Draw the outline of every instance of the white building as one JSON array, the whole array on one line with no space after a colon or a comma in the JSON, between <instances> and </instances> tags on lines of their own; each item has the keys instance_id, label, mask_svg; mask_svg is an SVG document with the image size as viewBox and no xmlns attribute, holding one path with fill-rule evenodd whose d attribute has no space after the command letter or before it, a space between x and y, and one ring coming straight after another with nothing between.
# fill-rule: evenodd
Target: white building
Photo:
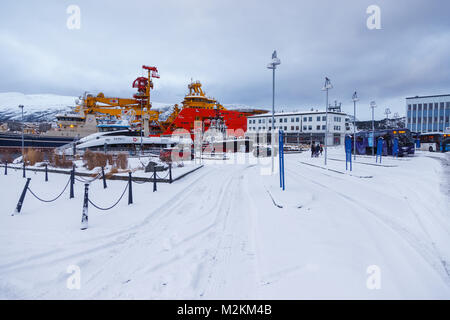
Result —
<instances>
[{"instance_id":1,"label":"white building","mask_svg":"<svg viewBox=\"0 0 450 320\"><path fill-rule=\"evenodd\" d=\"M325 111L317 111L282 112L274 114L275 130L284 130L287 138L287 142L300 142L304 143L312 141L319 142L324 142L326 127L326 115ZM350 133L351 128L350 119L345 113L337 112L328 112L328 145L336 145L343 144L346 133ZM247 134L250 135L258 133L267 133L271 131L272 125L272 112L267 114L251 116L247 118Z\"/></svg>"},{"instance_id":2,"label":"white building","mask_svg":"<svg viewBox=\"0 0 450 320\"><path fill-rule=\"evenodd\" d=\"M413 132L418 132L422 133L429 132L450 132L450 94L446 95L424 96L418 96L406 98L406 126Z\"/></svg>"}]
</instances>

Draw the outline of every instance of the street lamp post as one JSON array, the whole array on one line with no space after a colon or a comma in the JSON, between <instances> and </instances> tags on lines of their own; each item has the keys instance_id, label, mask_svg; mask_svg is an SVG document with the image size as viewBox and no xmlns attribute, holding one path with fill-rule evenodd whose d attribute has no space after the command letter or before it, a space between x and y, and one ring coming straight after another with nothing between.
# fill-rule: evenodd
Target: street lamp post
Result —
<instances>
[{"instance_id":1,"label":"street lamp post","mask_svg":"<svg viewBox=\"0 0 450 320\"><path fill-rule=\"evenodd\" d=\"M390 127L389 122L389 114L391 114L390 108L386 108L385 110L386 118L386 128L389 128Z\"/></svg>"},{"instance_id":2,"label":"street lamp post","mask_svg":"<svg viewBox=\"0 0 450 320\"><path fill-rule=\"evenodd\" d=\"M271 139L271 172L273 175L274 171L274 137L273 137L275 130L274 122L275 104L275 72L277 65L280 65L281 63L280 59L277 58L277 54L275 49L272 55L272 60L267 66L268 69L272 69L273 73L273 86L272 107L272 126L270 135Z\"/></svg>"},{"instance_id":3,"label":"street lamp post","mask_svg":"<svg viewBox=\"0 0 450 320\"><path fill-rule=\"evenodd\" d=\"M354 160L356 160L356 102L360 100L359 99L357 95L357 92L355 91L352 97L352 98L354 105L354 114L353 125L354 133L353 137L354 147Z\"/></svg>"},{"instance_id":4,"label":"street lamp post","mask_svg":"<svg viewBox=\"0 0 450 320\"><path fill-rule=\"evenodd\" d=\"M143 111L142 100L141 98L140 105L141 109L140 120L141 124L140 137L140 147L141 151L140 154L143 155L143 124Z\"/></svg>"},{"instance_id":5,"label":"street lamp post","mask_svg":"<svg viewBox=\"0 0 450 320\"><path fill-rule=\"evenodd\" d=\"M23 105L19 105L19 107L21 110L21 140L22 158L22 162L24 162L24 115L23 110L24 106Z\"/></svg>"},{"instance_id":6,"label":"street lamp post","mask_svg":"<svg viewBox=\"0 0 450 320\"><path fill-rule=\"evenodd\" d=\"M377 106L374 100L370 104L370 106L372 110L372 156L374 156L375 142L375 135L374 116L374 110Z\"/></svg>"},{"instance_id":7,"label":"street lamp post","mask_svg":"<svg viewBox=\"0 0 450 320\"><path fill-rule=\"evenodd\" d=\"M329 78L327 77L325 77L325 83L323 89L322 87L322 91L326 91L326 118L324 146L325 146L325 154L324 161L326 167L327 165L327 148L328 128L328 93L329 89L332 89L333 87Z\"/></svg>"}]
</instances>

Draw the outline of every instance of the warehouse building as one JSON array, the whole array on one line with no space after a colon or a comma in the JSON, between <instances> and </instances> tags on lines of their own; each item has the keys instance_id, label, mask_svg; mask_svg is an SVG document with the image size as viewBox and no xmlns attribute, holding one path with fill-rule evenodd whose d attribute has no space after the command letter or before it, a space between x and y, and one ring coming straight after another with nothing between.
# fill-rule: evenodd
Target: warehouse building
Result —
<instances>
[{"instance_id":1,"label":"warehouse building","mask_svg":"<svg viewBox=\"0 0 450 320\"><path fill-rule=\"evenodd\" d=\"M312 141L324 143L325 139L326 125L326 111L310 110L312 111L284 112L274 114L274 120L275 130L284 130L286 138L286 143L293 143L300 144L305 143L309 144ZM328 145L339 145L344 143L345 134L351 132L352 129L349 116L343 112L328 111ZM257 134L265 134L270 133L272 126L272 113L267 114L251 116L247 118L247 136L254 136Z\"/></svg>"},{"instance_id":2,"label":"warehouse building","mask_svg":"<svg viewBox=\"0 0 450 320\"><path fill-rule=\"evenodd\" d=\"M406 98L406 122L407 128L414 132L424 133L429 132L450 132L450 94L445 95L421 96L410 97Z\"/></svg>"}]
</instances>

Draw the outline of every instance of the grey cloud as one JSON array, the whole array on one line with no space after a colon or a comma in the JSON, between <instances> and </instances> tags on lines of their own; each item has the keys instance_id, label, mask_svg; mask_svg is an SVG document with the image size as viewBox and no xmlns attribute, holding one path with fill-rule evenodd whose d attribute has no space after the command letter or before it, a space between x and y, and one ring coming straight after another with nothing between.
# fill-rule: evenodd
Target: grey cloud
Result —
<instances>
[{"instance_id":1,"label":"grey cloud","mask_svg":"<svg viewBox=\"0 0 450 320\"><path fill-rule=\"evenodd\" d=\"M383 107L390 107L393 112L404 113L404 98L411 95L449 93L450 81L450 64L448 57L450 42L450 22L448 18L450 3L442 1L393 0L301 1L125 1L39 1L19 2L2 0L0 15L0 91L18 91L26 93L49 93L78 95L85 91L102 91L109 95L128 96L132 94L131 82L141 74L141 64L157 65L162 78L155 81L154 101L179 103L186 91L187 84L191 78L202 80L208 94L227 104L236 103L268 108L271 103L271 73L266 67L273 49L277 49L282 64L277 71L277 105L285 110L312 107L323 108L325 103L321 88L325 75L332 79L335 88L330 92L330 100L342 101L346 111L351 111L351 95L356 88L361 96L360 117L369 117L369 101L376 100L379 106L378 117L382 117ZM375 3L381 7L382 30L367 30L366 25L366 7ZM66 28L66 9L69 4L78 4L81 9L81 29L71 31Z\"/></svg>"}]
</instances>

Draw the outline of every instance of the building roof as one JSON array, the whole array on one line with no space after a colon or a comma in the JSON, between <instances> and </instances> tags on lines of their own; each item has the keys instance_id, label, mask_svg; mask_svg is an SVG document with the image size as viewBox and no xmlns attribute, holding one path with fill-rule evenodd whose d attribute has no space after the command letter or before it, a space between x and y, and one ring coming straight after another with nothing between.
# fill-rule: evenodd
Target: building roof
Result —
<instances>
[{"instance_id":1,"label":"building roof","mask_svg":"<svg viewBox=\"0 0 450 320\"><path fill-rule=\"evenodd\" d=\"M323 111L320 111L317 110L313 111L305 111L287 112L283 112L275 113L274 116L287 116L306 115L324 114L327 112ZM270 112L265 114L259 115L250 116L247 118L261 118L272 117L272 113ZM347 114L343 112L328 111L329 114L335 114L345 116L347 116Z\"/></svg>"},{"instance_id":2,"label":"building roof","mask_svg":"<svg viewBox=\"0 0 450 320\"><path fill-rule=\"evenodd\" d=\"M422 96L408 97L405 99L415 99L426 98L430 98L443 97L450 96L450 94L444 94L442 95L438 95Z\"/></svg>"}]
</instances>

